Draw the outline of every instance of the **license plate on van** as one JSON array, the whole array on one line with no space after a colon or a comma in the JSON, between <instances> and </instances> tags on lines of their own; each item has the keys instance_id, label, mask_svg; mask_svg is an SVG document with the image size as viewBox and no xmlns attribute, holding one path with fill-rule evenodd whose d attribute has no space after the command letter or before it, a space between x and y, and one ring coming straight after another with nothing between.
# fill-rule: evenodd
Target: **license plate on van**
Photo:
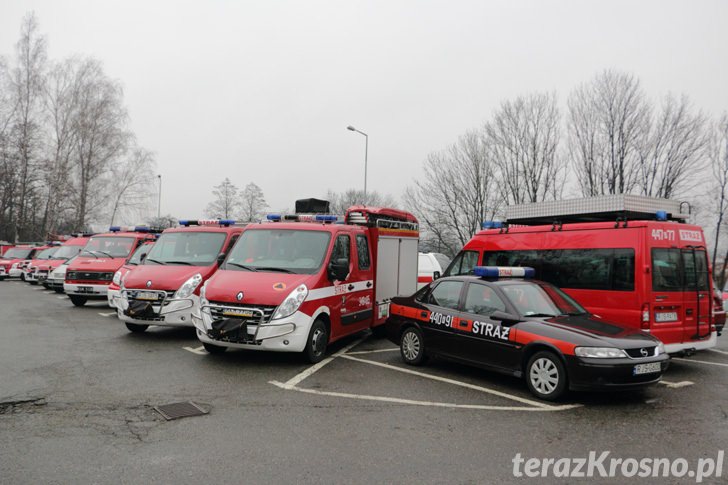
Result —
<instances>
[{"instance_id":1,"label":"license plate on van","mask_svg":"<svg viewBox=\"0 0 728 485\"><path fill-rule=\"evenodd\" d=\"M653 363L639 364L634 366L633 371L633 375L639 375L660 372L661 366L659 362L655 362L657 363Z\"/></svg>"},{"instance_id":2,"label":"license plate on van","mask_svg":"<svg viewBox=\"0 0 728 485\"><path fill-rule=\"evenodd\" d=\"M223 312L223 316L237 318L249 318L253 317L253 312L249 311L239 310L224 310Z\"/></svg>"},{"instance_id":3,"label":"license plate on van","mask_svg":"<svg viewBox=\"0 0 728 485\"><path fill-rule=\"evenodd\" d=\"M656 312L655 315L655 320L657 323L668 322L673 322L678 320L677 313L678 312Z\"/></svg>"},{"instance_id":4,"label":"license plate on van","mask_svg":"<svg viewBox=\"0 0 728 485\"><path fill-rule=\"evenodd\" d=\"M142 291L137 293L135 298L136 300L151 301L156 301L158 298L157 293L153 292L150 292Z\"/></svg>"}]
</instances>

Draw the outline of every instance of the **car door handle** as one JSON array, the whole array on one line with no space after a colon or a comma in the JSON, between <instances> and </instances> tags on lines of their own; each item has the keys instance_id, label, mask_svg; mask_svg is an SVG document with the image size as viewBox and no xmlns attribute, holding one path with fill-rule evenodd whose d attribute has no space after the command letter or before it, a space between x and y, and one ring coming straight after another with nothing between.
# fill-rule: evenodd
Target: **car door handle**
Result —
<instances>
[{"instance_id":1,"label":"car door handle","mask_svg":"<svg viewBox=\"0 0 728 485\"><path fill-rule=\"evenodd\" d=\"M427 316L427 312L421 312L420 315L421 317L426 318L427 318L428 314Z\"/></svg>"},{"instance_id":2,"label":"car door handle","mask_svg":"<svg viewBox=\"0 0 728 485\"><path fill-rule=\"evenodd\" d=\"M693 309L689 308L687 309L686 310L686 315L692 315L693 313Z\"/></svg>"},{"instance_id":3,"label":"car door handle","mask_svg":"<svg viewBox=\"0 0 728 485\"><path fill-rule=\"evenodd\" d=\"M372 286L372 282L367 282L366 285L367 288L371 288Z\"/></svg>"},{"instance_id":4,"label":"car door handle","mask_svg":"<svg viewBox=\"0 0 728 485\"><path fill-rule=\"evenodd\" d=\"M349 291L355 290L353 289L355 288L353 284L349 284L351 285L347 285L349 286L347 287Z\"/></svg>"}]
</instances>

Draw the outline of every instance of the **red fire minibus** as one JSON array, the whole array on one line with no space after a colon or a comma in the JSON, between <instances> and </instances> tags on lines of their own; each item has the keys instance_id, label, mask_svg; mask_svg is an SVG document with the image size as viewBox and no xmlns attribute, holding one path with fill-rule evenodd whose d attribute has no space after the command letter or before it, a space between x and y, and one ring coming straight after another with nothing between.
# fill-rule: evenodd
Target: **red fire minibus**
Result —
<instances>
[{"instance_id":1,"label":"red fire minibus","mask_svg":"<svg viewBox=\"0 0 728 485\"><path fill-rule=\"evenodd\" d=\"M514 206L507 211L507 223L484 223L485 230L480 231L468 242L446 270L443 276L470 274L475 266L528 266L536 269L536 277L560 287L598 317L648 331L661 340L669 353L690 352L715 346L717 335L711 313L712 281L703 231L700 227L679 222L687 218L678 202L634 196L621 195L569 201Z\"/></svg>"}]
</instances>

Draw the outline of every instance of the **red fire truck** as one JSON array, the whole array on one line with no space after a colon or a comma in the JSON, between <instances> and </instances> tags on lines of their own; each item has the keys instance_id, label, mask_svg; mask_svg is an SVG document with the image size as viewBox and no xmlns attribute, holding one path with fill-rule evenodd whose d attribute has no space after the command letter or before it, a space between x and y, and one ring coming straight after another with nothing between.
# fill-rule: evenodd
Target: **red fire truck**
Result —
<instances>
[{"instance_id":1,"label":"red fire truck","mask_svg":"<svg viewBox=\"0 0 728 485\"><path fill-rule=\"evenodd\" d=\"M78 235L67 239L47 260L37 260L31 261L25 279L33 284L42 283L47 279L51 272L70 259L79 254L88 241L90 235Z\"/></svg>"},{"instance_id":2,"label":"red fire truck","mask_svg":"<svg viewBox=\"0 0 728 485\"><path fill-rule=\"evenodd\" d=\"M117 306L118 316L131 332L144 332L149 325L170 326L192 326L192 308L199 303L198 298L201 285L215 273L230 249L243 231L243 226L236 226L233 220L179 220L180 227L165 230L140 264L132 268L120 282L122 286Z\"/></svg>"},{"instance_id":3,"label":"red fire truck","mask_svg":"<svg viewBox=\"0 0 728 485\"><path fill-rule=\"evenodd\" d=\"M154 243L154 241L146 241L137 248L127 260L124 265L115 272L107 291L107 298L108 306L112 308L118 308L118 301L121 295L121 284L127 273L140 264L146 256Z\"/></svg>"},{"instance_id":4,"label":"red fire truck","mask_svg":"<svg viewBox=\"0 0 728 485\"><path fill-rule=\"evenodd\" d=\"M209 353L223 352L227 347L273 351L302 352L311 363L323 360L328 343L368 328L382 330L389 311L389 300L396 295L413 293L417 290L418 224L414 215L396 209L356 206L349 208L343 219L328 213L328 202L321 207L316 200L297 201L297 215L268 215L268 222L248 226L221 266L202 288L198 308L192 313L198 336Z\"/></svg>"},{"instance_id":5,"label":"red fire truck","mask_svg":"<svg viewBox=\"0 0 728 485\"><path fill-rule=\"evenodd\" d=\"M23 270L25 265L40 251L47 248L47 246L38 246L27 244L22 245L18 245L6 251L0 259L0 265L3 269L0 273L0 280L10 277L19 277L24 280L24 274Z\"/></svg>"},{"instance_id":6,"label":"red fire truck","mask_svg":"<svg viewBox=\"0 0 728 485\"><path fill-rule=\"evenodd\" d=\"M628 195L615 195L592 198L550 202L508 207L505 222L484 222L485 230L479 232L468 242L446 270L443 276L470 274L475 266L527 266L536 269L536 277L562 288L592 313L606 320L649 331L664 343L668 353L690 352L715 346L717 336L711 314L712 282L703 232L701 227L684 223L689 214L688 206L675 201Z\"/></svg>"},{"instance_id":7,"label":"red fire truck","mask_svg":"<svg viewBox=\"0 0 728 485\"><path fill-rule=\"evenodd\" d=\"M107 233L92 236L82 251L67 268L64 284L64 291L69 297L75 306L83 306L89 300L107 300L107 291L115 273L126 261L129 255L141 244L145 241L154 240L156 236L148 227L122 228L114 225Z\"/></svg>"}]
</instances>

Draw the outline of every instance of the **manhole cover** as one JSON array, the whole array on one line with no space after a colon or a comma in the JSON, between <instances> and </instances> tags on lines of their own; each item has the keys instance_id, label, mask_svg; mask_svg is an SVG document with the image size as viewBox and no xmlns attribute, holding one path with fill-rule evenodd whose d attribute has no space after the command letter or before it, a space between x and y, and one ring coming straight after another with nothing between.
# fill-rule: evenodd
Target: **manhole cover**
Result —
<instances>
[{"instance_id":1,"label":"manhole cover","mask_svg":"<svg viewBox=\"0 0 728 485\"><path fill-rule=\"evenodd\" d=\"M157 411L167 420L172 420L181 418L208 414L210 410L207 410L195 403L189 401L156 406L153 408Z\"/></svg>"}]
</instances>

